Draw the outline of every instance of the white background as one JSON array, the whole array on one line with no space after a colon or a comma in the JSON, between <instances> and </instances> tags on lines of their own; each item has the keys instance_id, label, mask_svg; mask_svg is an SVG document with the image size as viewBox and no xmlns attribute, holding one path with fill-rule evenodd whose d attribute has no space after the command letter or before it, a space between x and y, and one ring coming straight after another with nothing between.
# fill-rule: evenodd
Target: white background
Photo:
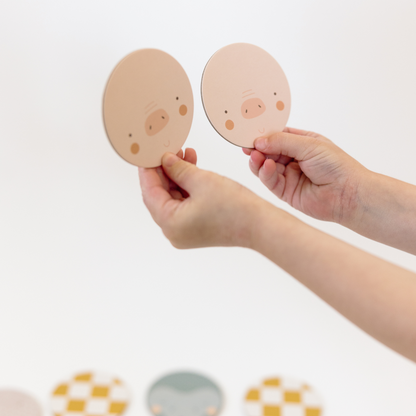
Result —
<instances>
[{"instance_id":1,"label":"white background","mask_svg":"<svg viewBox=\"0 0 416 416\"><path fill-rule=\"evenodd\" d=\"M233 42L249 42L264 48L280 62L290 82L293 105L289 125L323 133L370 169L416 184L415 158L416 144L416 3L412 0L317 0L163 1L103 0L39 1L3 0L0 4L0 387L19 387L33 394L47 410L49 393L56 383L78 371L93 369L116 373L129 385L134 399L126 416L147 414L144 400L147 388L157 377L171 370L188 369L206 373L219 383L227 398L223 416L242 415L241 402L245 389L267 375L282 374L304 379L322 392L328 416L416 415L416 366L363 333L281 270L256 253L237 248L178 251L170 246L143 206L136 169L122 160L112 149L105 136L101 115L101 100L106 81L116 63L129 52L144 47L160 48L174 56L187 71L195 93L195 118L186 146L196 147L200 166L234 179L316 227L400 265L416 271L415 257L370 241L336 225L315 221L295 212L268 193L248 169L248 160L241 150L219 137L204 115L198 91L204 64L217 49Z\"/></svg>"}]
</instances>

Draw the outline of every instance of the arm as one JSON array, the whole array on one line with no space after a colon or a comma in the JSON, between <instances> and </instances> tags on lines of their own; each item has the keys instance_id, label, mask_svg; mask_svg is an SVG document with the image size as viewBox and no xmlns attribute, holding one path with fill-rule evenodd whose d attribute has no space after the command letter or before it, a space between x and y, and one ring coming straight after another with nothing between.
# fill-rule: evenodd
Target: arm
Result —
<instances>
[{"instance_id":1,"label":"arm","mask_svg":"<svg viewBox=\"0 0 416 416\"><path fill-rule=\"evenodd\" d=\"M326 138L315 133L290 128L269 138L258 139L255 143L256 151L245 149L245 153L250 155L250 168L273 193L297 209L315 218L337 222L369 238L416 255L416 187L412 185L369 171Z\"/></svg>"},{"instance_id":2,"label":"arm","mask_svg":"<svg viewBox=\"0 0 416 416\"><path fill-rule=\"evenodd\" d=\"M153 217L172 244L178 248L188 248L212 246L238 246L255 249L293 276L341 313L372 336L403 355L416 362L416 275L351 246L313 228L265 201L244 187L231 180L203 170L168 153L163 159L163 169L140 169L139 172L144 201Z\"/></svg>"},{"instance_id":3,"label":"arm","mask_svg":"<svg viewBox=\"0 0 416 416\"><path fill-rule=\"evenodd\" d=\"M407 252L412 254L416 254L416 187L412 185L393 178L376 173L368 171L360 187L356 197L357 210L355 214L345 219L343 225L364 236Z\"/></svg>"},{"instance_id":4,"label":"arm","mask_svg":"<svg viewBox=\"0 0 416 416\"><path fill-rule=\"evenodd\" d=\"M259 217L253 244L253 248L268 258L302 283L348 319L375 338L399 353L416 362L416 278L415 274L367 253L307 225L285 212L269 207L266 213Z\"/></svg>"}]
</instances>

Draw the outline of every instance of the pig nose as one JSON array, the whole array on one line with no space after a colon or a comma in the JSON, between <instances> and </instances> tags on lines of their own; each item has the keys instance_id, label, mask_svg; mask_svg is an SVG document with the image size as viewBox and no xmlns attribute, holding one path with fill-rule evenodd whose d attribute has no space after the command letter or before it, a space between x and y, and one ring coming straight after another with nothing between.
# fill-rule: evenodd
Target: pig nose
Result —
<instances>
[{"instance_id":1,"label":"pig nose","mask_svg":"<svg viewBox=\"0 0 416 416\"><path fill-rule=\"evenodd\" d=\"M265 105L261 99L257 98L252 98L243 102L241 109L242 116L246 119L251 119L259 116L264 113L266 109Z\"/></svg>"},{"instance_id":2,"label":"pig nose","mask_svg":"<svg viewBox=\"0 0 416 416\"><path fill-rule=\"evenodd\" d=\"M158 109L150 114L147 118L145 122L145 131L148 136L153 136L159 132L167 125L169 121L169 117L166 111L162 109Z\"/></svg>"}]
</instances>

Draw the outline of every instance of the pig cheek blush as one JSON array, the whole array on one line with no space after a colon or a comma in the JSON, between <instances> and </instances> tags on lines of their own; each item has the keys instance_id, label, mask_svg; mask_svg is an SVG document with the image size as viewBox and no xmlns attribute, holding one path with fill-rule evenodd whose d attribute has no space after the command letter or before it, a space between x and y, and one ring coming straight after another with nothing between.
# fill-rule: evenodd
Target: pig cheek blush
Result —
<instances>
[{"instance_id":1,"label":"pig cheek blush","mask_svg":"<svg viewBox=\"0 0 416 416\"><path fill-rule=\"evenodd\" d=\"M291 99L288 81L282 69L278 63L269 53L254 45L243 43L237 43L225 47L217 51L209 60L202 75L201 88L202 101L207 117L214 128L223 138L240 147L253 148L254 140L261 136L269 136L284 129L289 117L291 105Z\"/></svg>"},{"instance_id":2,"label":"pig cheek blush","mask_svg":"<svg viewBox=\"0 0 416 416\"><path fill-rule=\"evenodd\" d=\"M103 104L103 114L104 124L108 139L117 153L128 162L134 165L147 168L160 166L162 157L165 152L177 153L181 149L187 138L192 124L194 104L191 84L182 66L171 55L156 49L141 49L130 54L120 61L111 74L104 93Z\"/></svg>"}]
</instances>

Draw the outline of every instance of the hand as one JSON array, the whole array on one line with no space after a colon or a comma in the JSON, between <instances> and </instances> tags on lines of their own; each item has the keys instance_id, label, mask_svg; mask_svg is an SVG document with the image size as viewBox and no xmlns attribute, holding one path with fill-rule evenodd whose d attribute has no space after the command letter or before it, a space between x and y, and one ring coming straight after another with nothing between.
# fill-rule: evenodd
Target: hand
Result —
<instances>
[{"instance_id":1,"label":"hand","mask_svg":"<svg viewBox=\"0 0 416 416\"><path fill-rule=\"evenodd\" d=\"M196 152L192 149L187 149L182 161L182 151L176 156L170 153L164 155L161 167L149 169L139 168L140 183L144 202L156 223L160 226L164 234L176 248L191 248L213 246L239 246L250 247L254 215L258 214L264 201L246 188L231 180L208 171L202 170L196 167Z\"/></svg>"},{"instance_id":2,"label":"hand","mask_svg":"<svg viewBox=\"0 0 416 416\"><path fill-rule=\"evenodd\" d=\"M281 199L288 203L293 207L314 218L342 223L351 223L351 218L355 215L359 204L358 197L358 190L361 182L368 172L364 167L326 138L318 134L292 128L286 128L283 132L275 134L268 138L260 138L255 141L255 149L243 149L244 153L250 156L249 166L253 173L259 177L262 183Z\"/></svg>"}]
</instances>

